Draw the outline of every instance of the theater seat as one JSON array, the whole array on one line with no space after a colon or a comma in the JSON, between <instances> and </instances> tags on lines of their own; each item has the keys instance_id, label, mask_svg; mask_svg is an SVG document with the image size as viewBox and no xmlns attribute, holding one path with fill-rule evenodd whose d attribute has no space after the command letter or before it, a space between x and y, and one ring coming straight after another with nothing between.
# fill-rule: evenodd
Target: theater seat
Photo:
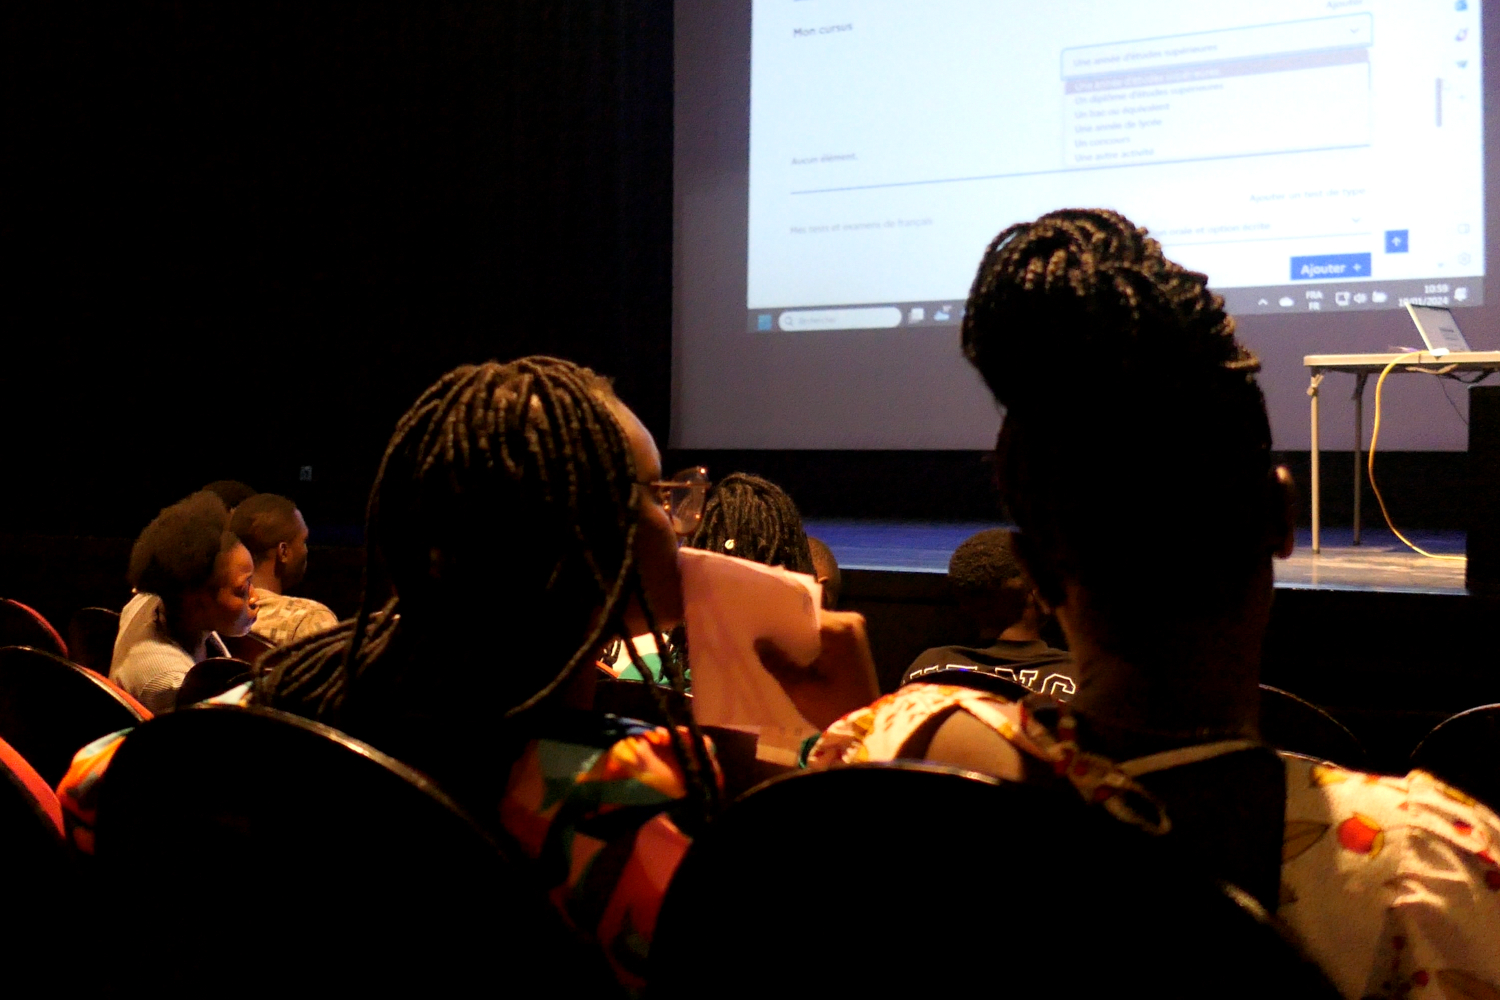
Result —
<instances>
[{"instance_id":1,"label":"theater seat","mask_svg":"<svg viewBox=\"0 0 1500 1000\"><path fill-rule=\"evenodd\" d=\"M197 663L187 674L176 696L175 706L180 709L196 704L223 693L251 678L253 670L251 664L240 659L229 657L213 657Z\"/></svg>"},{"instance_id":2,"label":"theater seat","mask_svg":"<svg viewBox=\"0 0 1500 1000\"><path fill-rule=\"evenodd\" d=\"M152 715L133 698L101 675L49 652L26 647L0 647L0 738L9 742L32 765L50 787L55 787L65 774L76 751L101 736L136 725Z\"/></svg>"},{"instance_id":3,"label":"theater seat","mask_svg":"<svg viewBox=\"0 0 1500 1000\"><path fill-rule=\"evenodd\" d=\"M51 788L14 747L0 739L0 866L4 887L4 916L0 923L0 938L6 957L5 984L10 995L65 993L77 988L89 993L88 984L75 974L76 956L67 956L69 906L77 904L73 859L64 840L61 808Z\"/></svg>"},{"instance_id":4,"label":"theater seat","mask_svg":"<svg viewBox=\"0 0 1500 1000\"><path fill-rule=\"evenodd\" d=\"M1354 734L1323 709L1289 692L1264 684L1260 684L1260 729L1263 740L1274 748L1325 760L1356 770L1366 769L1367 764L1366 750Z\"/></svg>"},{"instance_id":5,"label":"theater seat","mask_svg":"<svg viewBox=\"0 0 1500 1000\"><path fill-rule=\"evenodd\" d=\"M67 644L73 661L103 675L108 675L119 626L120 616L118 611L100 607L84 607L75 612L68 623Z\"/></svg>"},{"instance_id":6,"label":"theater seat","mask_svg":"<svg viewBox=\"0 0 1500 1000\"><path fill-rule=\"evenodd\" d=\"M1478 799L1494 810L1500 810L1500 772L1495 761L1500 755L1500 704L1490 704L1466 710L1443 721L1420 742L1410 757L1411 766L1428 772Z\"/></svg>"},{"instance_id":7,"label":"theater seat","mask_svg":"<svg viewBox=\"0 0 1500 1000\"><path fill-rule=\"evenodd\" d=\"M1128 995L1139 987L1154 997L1334 997L1338 994L1246 895L1208 883L1176 867L1163 844L1083 804L1070 788L1021 786L930 764L899 763L855 766L776 779L738 799L694 840L667 892L653 945L651 979L653 996L829 997L868 989L882 996L1010 995L1025 997Z\"/></svg>"},{"instance_id":8,"label":"theater seat","mask_svg":"<svg viewBox=\"0 0 1500 1000\"><path fill-rule=\"evenodd\" d=\"M0 646L29 646L47 651L66 658L70 655L67 645L55 627L41 614L29 606L8 598L0 598Z\"/></svg>"},{"instance_id":9,"label":"theater seat","mask_svg":"<svg viewBox=\"0 0 1500 1000\"><path fill-rule=\"evenodd\" d=\"M0 740L0 770L4 771L8 782L0 793L0 858L22 856L14 853L24 848L29 851L41 849L50 850L53 842L60 848L64 834L61 806L53 790L22 755L4 740Z\"/></svg>"},{"instance_id":10,"label":"theater seat","mask_svg":"<svg viewBox=\"0 0 1500 1000\"><path fill-rule=\"evenodd\" d=\"M276 648L272 642L249 631L241 636L219 636L232 657L250 664L256 663L262 656Z\"/></svg>"},{"instance_id":11,"label":"theater seat","mask_svg":"<svg viewBox=\"0 0 1500 1000\"><path fill-rule=\"evenodd\" d=\"M598 950L579 942L529 880L530 866L510 864L502 848L425 776L330 727L272 710L209 704L164 715L141 726L122 743L100 785L94 854L106 885L150 881L151 891L131 895L131 921L169 935L111 932L117 962L149 962L152 992L201 996L208 981L215 995L400 996L475 992L607 996L615 991Z\"/></svg>"}]
</instances>

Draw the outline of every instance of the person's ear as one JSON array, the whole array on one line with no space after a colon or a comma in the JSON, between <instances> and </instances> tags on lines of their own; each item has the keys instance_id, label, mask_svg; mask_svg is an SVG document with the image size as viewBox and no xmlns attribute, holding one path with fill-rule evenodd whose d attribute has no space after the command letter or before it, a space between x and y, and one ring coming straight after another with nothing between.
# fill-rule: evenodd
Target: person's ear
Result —
<instances>
[{"instance_id":1,"label":"person's ear","mask_svg":"<svg viewBox=\"0 0 1500 1000\"><path fill-rule=\"evenodd\" d=\"M1288 468L1284 465L1278 465L1270 473L1271 482L1268 491L1268 522L1267 526L1269 547L1276 558L1287 559L1295 549L1295 538L1297 499L1296 484Z\"/></svg>"},{"instance_id":2,"label":"person's ear","mask_svg":"<svg viewBox=\"0 0 1500 1000\"><path fill-rule=\"evenodd\" d=\"M1049 613L1054 608L1063 603L1066 597L1066 590L1061 577L1055 570L1031 537L1020 531L1013 530L1009 533L1012 549L1031 589Z\"/></svg>"},{"instance_id":3,"label":"person's ear","mask_svg":"<svg viewBox=\"0 0 1500 1000\"><path fill-rule=\"evenodd\" d=\"M289 561L290 551L290 546L288 542L282 541L277 544L276 554L277 564L281 566L287 565Z\"/></svg>"}]
</instances>

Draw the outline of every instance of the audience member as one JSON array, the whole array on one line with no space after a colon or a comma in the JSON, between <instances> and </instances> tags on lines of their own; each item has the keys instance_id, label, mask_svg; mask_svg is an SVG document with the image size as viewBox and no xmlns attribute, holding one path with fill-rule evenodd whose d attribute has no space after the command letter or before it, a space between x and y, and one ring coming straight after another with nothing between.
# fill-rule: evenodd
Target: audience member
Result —
<instances>
[{"instance_id":1,"label":"audience member","mask_svg":"<svg viewBox=\"0 0 1500 1000\"><path fill-rule=\"evenodd\" d=\"M598 375L565 361L542 357L456 368L428 389L400 420L381 463L370 499L367 532L370 564L384 568L397 596L377 609L370 589L355 620L268 654L244 699L333 725L419 768L530 856L552 899L580 930L598 940L623 983L638 988L662 894L693 833L721 802L716 764L696 723L663 697L659 707L674 725L658 727L592 712L597 657L611 637L661 633L680 622L682 602L676 536L651 484L660 478L659 454L649 432ZM786 682L788 696L820 727L868 696L874 675L859 615L826 615L823 656ZM94 790L124 735L80 751L59 792L71 825L91 822ZM674 654L662 666L673 688L683 690L683 666Z\"/></svg>"},{"instance_id":2,"label":"audience member","mask_svg":"<svg viewBox=\"0 0 1500 1000\"><path fill-rule=\"evenodd\" d=\"M978 532L959 545L950 559L948 574L949 585L961 613L971 622L979 642L973 647L953 645L931 648L918 655L903 677L903 684L921 679L924 675L950 667L971 669L1017 683L1035 692L1066 701L1077 690L1077 678L1068 652L1048 646L1040 632L1048 616L1013 553L1009 531L997 528Z\"/></svg>"},{"instance_id":3,"label":"audience member","mask_svg":"<svg viewBox=\"0 0 1500 1000\"><path fill-rule=\"evenodd\" d=\"M217 495L204 490L162 510L136 540L130 556L128 580L137 593L123 609L108 676L155 713L171 711L184 676L197 663L210 657L227 655L218 633L241 636L257 618L251 580L254 567L248 551L229 528L228 511Z\"/></svg>"},{"instance_id":4,"label":"audience member","mask_svg":"<svg viewBox=\"0 0 1500 1000\"><path fill-rule=\"evenodd\" d=\"M216 480L202 487L201 491L213 493L223 501L227 509L232 513L237 506L250 497L254 496L258 493L254 488L242 482L235 480Z\"/></svg>"},{"instance_id":5,"label":"audience member","mask_svg":"<svg viewBox=\"0 0 1500 1000\"><path fill-rule=\"evenodd\" d=\"M822 606L828 610L836 610L842 588L842 575L837 561L830 547L821 540L809 535L808 540L815 576L822 587Z\"/></svg>"},{"instance_id":6,"label":"audience member","mask_svg":"<svg viewBox=\"0 0 1500 1000\"><path fill-rule=\"evenodd\" d=\"M253 580L259 615L251 631L279 647L335 626L338 619L328 607L314 600L286 595L286 590L296 586L304 578L307 565L309 531L301 513L289 499L275 494L260 493L246 499L234 509L230 522L231 529L249 551L255 566Z\"/></svg>"},{"instance_id":7,"label":"audience member","mask_svg":"<svg viewBox=\"0 0 1500 1000\"><path fill-rule=\"evenodd\" d=\"M760 477L745 473L734 473L727 476L714 487L706 502L701 524L687 544L695 548L729 555L810 575L814 573L812 557L800 514L790 496L776 484Z\"/></svg>"},{"instance_id":8,"label":"audience member","mask_svg":"<svg viewBox=\"0 0 1500 1000\"><path fill-rule=\"evenodd\" d=\"M814 572L810 548L795 504L782 488L760 477L744 473L731 473L715 486L705 502L700 523L686 545L809 574ZM599 665L620 679L643 681L642 665L657 683L665 683L661 670L660 645L650 633L631 637L637 656L628 655L621 639L609 647ZM675 641L683 641L680 632Z\"/></svg>"},{"instance_id":9,"label":"audience member","mask_svg":"<svg viewBox=\"0 0 1500 1000\"><path fill-rule=\"evenodd\" d=\"M1058 616L1078 667L1078 692L1066 707L1035 696L1018 704L972 689L913 683L830 726L809 755L810 766L921 755L1021 781L1067 781L1122 821L1174 839L1182 855L1255 895L1291 927L1346 997L1399 996L1432 984L1445 996L1500 993L1500 817L1421 771L1395 778L1355 773L1306 758L1278 757L1257 742L1259 660L1273 593L1272 559L1291 554L1290 478L1271 463L1271 438L1254 355L1234 338L1234 323L1202 276L1170 262L1145 232L1111 211L1065 210L1004 230L986 250L963 317L962 346L1006 411L996 448L1004 500L1017 525L1016 549L1040 595ZM1022 359L1039 331L1075 363L1066 378L1046 379ZM1166 442L1191 461L1158 461L1152 445ZM1188 562L1168 539L1199 539Z\"/></svg>"}]
</instances>

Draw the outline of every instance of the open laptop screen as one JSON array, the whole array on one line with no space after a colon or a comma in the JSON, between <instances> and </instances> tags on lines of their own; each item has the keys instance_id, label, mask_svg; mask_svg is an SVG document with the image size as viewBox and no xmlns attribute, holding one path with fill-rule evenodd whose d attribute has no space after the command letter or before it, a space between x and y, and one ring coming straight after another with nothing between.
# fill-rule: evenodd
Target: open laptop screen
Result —
<instances>
[{"instance_id":1,"label":"open laptop screen","mask_svg":"<svg viewBox=\"0 0 1500 1000\"><path fill-rule=\"evenodd\" d=\"M1408 305L1407 308L1428 350L1446 349L1451 352L1467 352L1471 350L1450 310L1442 308Z\"/></svg>"}]
</instances>

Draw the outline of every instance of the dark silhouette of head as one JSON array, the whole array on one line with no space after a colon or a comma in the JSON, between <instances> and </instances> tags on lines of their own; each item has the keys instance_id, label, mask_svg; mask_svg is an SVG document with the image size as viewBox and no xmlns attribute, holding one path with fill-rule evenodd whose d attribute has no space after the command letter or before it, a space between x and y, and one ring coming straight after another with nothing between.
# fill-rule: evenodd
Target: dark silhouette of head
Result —
<instances>
[{"instance_id":1,"label":"dark silhouette of head","mask_svg":"<svg viewBox=\"0 0 1500 1000\"><path fill-rule=\"evenodd\" d=\"M259 493L244 500L232 511L230 527L248 549L257 569L257 576L274 585L275 592L294 586L304 578L307 564L309 530L294 502L285 497L269 493Z\"/></svg>"},{"instance_id":2,"label":"dark silhouette of head","mask_svg":"<svg viewBox=\"0 0 1500 1000\"><path fill-rule=\"evenodd\" d=\"M1122 634L1136 623L1159 620L1164 605L1180 617L1208 619L1233 612L1260 571L1269 572L1269 556L1290 539L1285 485L1272 470L1269 427L1253 354L1236 340L1234 322L1202 276L1165 259L1157 242L1122 216L1104 210L1062 210L1002 231L986 250L967 303L962 329L962 347L1006 411L995 455L1002 496L1019 531L1019 552L1047 604L1060 605L1070 581L1089 592L1094 617ZM1024 359L1046 337L1046 349L1070 360L1067 370L1050 374ZM1194 544L1190 587L1179 585L1182 552L1170 539Z\"/></svg>"},{"instance_id":3,"label":"dark silhouette of head","mask_svg":"<svg viewBox=\"0 0 1500 1000\"><path fill-rule=\"evenodd\" d=\"M948 566L948 578L950 589L961 612L974 623L982 637L995 637L1023 619L1032 600L1031 590L1021 565L1014 555L1010 532L1000 527L979 532L962 542L953 553Z\"/></svg>"},{"instance_id":4,"label":"dark silhouette of head","mask_svg":"<svg viewBox=\"0 0 1500 1000\"><path fill-rule=\"evenodd\" d=\"M705 505L701 523L688 544L695 548L717 552L810 575L814 573L812 556L800 514L789 495L777 485L763 478L745 473L732 473L715 486Z\"/></svg>"}]
</instances>

